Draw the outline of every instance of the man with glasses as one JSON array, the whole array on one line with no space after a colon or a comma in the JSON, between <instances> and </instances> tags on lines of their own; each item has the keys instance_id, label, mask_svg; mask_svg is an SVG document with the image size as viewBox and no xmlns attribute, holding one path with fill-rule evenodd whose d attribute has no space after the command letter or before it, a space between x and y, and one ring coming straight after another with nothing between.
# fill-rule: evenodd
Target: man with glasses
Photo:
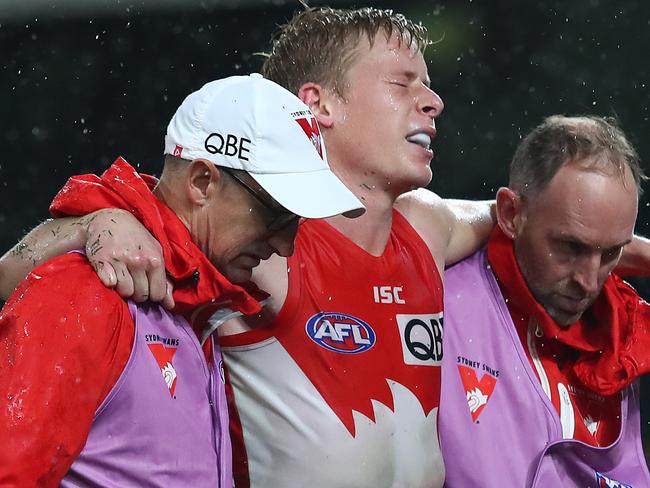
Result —
<instances>
[{"instance_id":1,"label":"man with glasses","mask_svg":"<svg viewBox=\"0 0 650 488\"><path fill-rule=\"evenodd\" d=\"M103 287L82 251L54 258L33 270L12 295L0 314L0 486L196 486L233 487L232 466L221 352L206 319L220 309L223 316L258 313L265 294L252 286L239 286L250 279L252 268L272 255L291 256L299 217L320 218L343 213L353 217L363 212L363 206L330 171L325 151L302 127L304 121L311 125L314 117L300 100L274 83L255 75L213 81L185 99L170 122L165 141L165 163L160 181L139 174L121 157L100 177L89 175L72 178L52 203L52 214L82 214L107 206L124 208L137 217L159 241L175 291L176 305L172 312L152 303L140 304L122 299L116 291ZM90 243L88 253L97 252L101 242Z\"/></svg>"},{"instance_id":2,"label":"man with glasses","mask_svg":"<svg viewBox=\"0 0 650 488\"><path fill-rule=\"evenodd\" d=\"M287 210L276 202L272 198L263 188L253 182L247 181L246 172L240 173L222 166L221 171L226 173L238 183L264 207L268 210L269 214L273 216L266 228L270 231L277 231L293 225L299 221L299 216Z\"/></svg>"}]
</instances>

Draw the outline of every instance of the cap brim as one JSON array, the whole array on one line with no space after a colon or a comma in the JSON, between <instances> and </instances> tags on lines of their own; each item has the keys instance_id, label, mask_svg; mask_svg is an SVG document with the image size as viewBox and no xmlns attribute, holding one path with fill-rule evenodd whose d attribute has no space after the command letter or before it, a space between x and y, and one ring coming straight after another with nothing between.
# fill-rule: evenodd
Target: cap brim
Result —
<instances>
[{"instance_id":1,"label":"cap brim","mask_svg":"<svg viewBox=\"0 0 650 488\"><path fill-rule=\"evenodd\" d=\"M343 183L328 169L316 171L299 173L269 174L259 174L249 173L275 200L288 210L304 218L324 218L342 214L350 218L358 217L365 212L365 207Z\"/></svg>"}]
</instances>

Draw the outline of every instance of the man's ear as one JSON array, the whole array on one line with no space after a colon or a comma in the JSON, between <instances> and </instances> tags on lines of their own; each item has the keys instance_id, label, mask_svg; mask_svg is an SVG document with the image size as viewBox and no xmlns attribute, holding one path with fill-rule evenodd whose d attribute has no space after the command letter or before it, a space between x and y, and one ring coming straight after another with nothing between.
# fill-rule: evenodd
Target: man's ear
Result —
<instances>
[{"instance_id":1,"label":"man's ear","mask_svg":"<svg viewBox=\"0 0 650 488\"><path fill-rule=\"evenodd\" d=\"M512 239L517 236L522 225L525 220L524 203L520 194L513 190L507 187L503 187L498 190L496 197L496 212L498 225L505 235Z\"/></svg>"},{"instance_id":2,"label":"man's ear","mask_svg":"<svg viewBox=\"0 0 650 488\"><path fill-rule=\"evenodd\" d=\"M194 204L201 206L205 205L219 189L222 176L217 166L210 162L204 159L196 159L190 162L187 174L187 184L186 186L189 200Z\"/></svg>"},{"instance_id":3,"label":"man's ear","mask_svg":"<svg viewBox=\"0 0 650 488\"><path fill-rule=\"evenodd\" d=\"M298 92L298 96L305 105L307 105L316 118L319 125L324 128L330 128L333 124L334 120L332 115L333 95L330 91L324 88L320 85L312 82L309 82L302 85Z\"/></svg>"}]
</instances>

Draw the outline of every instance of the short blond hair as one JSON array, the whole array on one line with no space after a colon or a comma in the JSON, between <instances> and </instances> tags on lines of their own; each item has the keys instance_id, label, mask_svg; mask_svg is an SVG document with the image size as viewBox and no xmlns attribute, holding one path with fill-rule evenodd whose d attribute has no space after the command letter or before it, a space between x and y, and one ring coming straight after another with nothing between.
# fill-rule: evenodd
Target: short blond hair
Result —
<instances>
[{"instance_id":1,"label":"short blond hair","mask_svg":"<svg viewBox=\"0 0 650 488\"><path fill-rule=\"evenodd\" d=\"M415 23L402 15L391 10L383 10L369 7L358 9L309 8L297 14L275 34L271 49L261 71L265 77L281 85L296 95L304 83L311 82L318 83L343 95L347 71L354 60L359 44L364 37L372 46L377 35L380 31L390 38L393 34L397 34L401 42L406 42L409 47L414 44L422 53L429 43L426 27L419 23Z\"/></svg>"}]
</instances>

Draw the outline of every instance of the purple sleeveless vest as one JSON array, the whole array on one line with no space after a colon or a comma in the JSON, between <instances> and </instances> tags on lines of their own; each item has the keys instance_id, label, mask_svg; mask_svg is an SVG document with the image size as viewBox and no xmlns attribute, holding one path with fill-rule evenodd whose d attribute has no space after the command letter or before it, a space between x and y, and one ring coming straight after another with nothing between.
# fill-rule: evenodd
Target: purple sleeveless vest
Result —
<instances>
[{"instance_id":1,"label":"purple sleeveless vest","mask_svg":"<svg viewBox=\"0 0 650 488\"><path fill-rule=\"evenodd\" d=\"M637 382L622 392L622 429L618 439L607 448L595 448L578 441L563 438L560 417L545 393L530 364L516 331L506 304L483 250L448 270L445 275L445 326L440 417L440 438L446 470L446 486L450 488L484 487L488 488L561 487L599 488L604 487L650 487L650 477L643 454L640 433L639 395Z\"/></svg>"},{"instance_id":2,"label":"purple sleeveless vest","mask_svg":"<svg viewBox=\"0 0 650 488\"><path fill-rule=\"evenodd\" d=\"M97 411L85 446L62 482L61 487L197 487L233 488L229 432L221 356L218 347L214 342L212 361L208 364L196 335L184 317L171 314L159 306L148 304L139 305L129 302L129 308L135 324L135 338L130 357L120 378Z\"/></svg>"}]
</instances>

